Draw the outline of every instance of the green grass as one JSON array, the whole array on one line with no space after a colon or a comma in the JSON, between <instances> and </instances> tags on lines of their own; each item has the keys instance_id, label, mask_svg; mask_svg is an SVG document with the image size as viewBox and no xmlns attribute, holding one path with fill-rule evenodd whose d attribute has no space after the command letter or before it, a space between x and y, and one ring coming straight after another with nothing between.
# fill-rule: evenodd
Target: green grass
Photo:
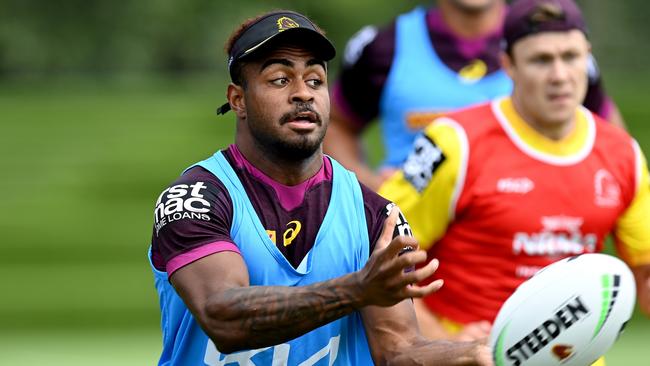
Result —
<instances>
[{"instance_id":1,"label":"green grass","mask_svg":"<svg viewBox=\"0 0 650 366\"><path fill-rule=\"evenodd\" d=\"M0 355L0 365L37 365L60 366L83 366L87 365L100 366L132 366L153 365L157 363L160 350L160 337L155 329L142 329L126 327L122 329L101 330L97 329L85 330L64 329L60 330L42 330L18 331L7 334L0 333L0 341L2 345Z\"/></svg>"},{"instance_id":2,"label":"green grass","mask_svg":"<svg viewBox=\"0 0 650 366\"><path fill-rule=\"evenodd\" d=\"M225 82L214 76L207 75L184 80L84 80L42 83L0 83L0 169L3 173L0 185L0 321L0 364L97 365L141 365L154 363L160 350L157 300L145 253L150 239L153 204L159 192L189 164L203 158L232 141L234 126L232 116L216 117L213 110L223 103ZM650 149L650 116L646 106L648 95L641 87L630 87L624 82L617 82L615 94L632 130L646 151ZM650 328L649 319L636 317L609 355L609 366L647 364L646 344ZM378 161L381 156L375 128L366 139L372 161Z\"/></svg>"},{"instance_id":3,"label":"green grass","mask_svg":"<svg viewBox=\"0 0 650 366\"><path fill-rule=\"evenodd\" d=\"M647 365L650 352L647 346L648 337L650 334L650 319L643 315L637 313L629 323L625 331L614 345L606 354L607 366L634 366Z\"/></svg>"}]
</instances>

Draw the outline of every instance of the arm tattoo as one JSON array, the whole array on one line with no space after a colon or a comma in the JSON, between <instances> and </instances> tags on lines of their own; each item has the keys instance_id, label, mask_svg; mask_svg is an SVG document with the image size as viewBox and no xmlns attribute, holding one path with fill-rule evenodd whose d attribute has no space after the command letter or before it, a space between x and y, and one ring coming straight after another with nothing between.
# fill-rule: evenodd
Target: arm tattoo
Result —
<instances>
[{"instance_id":1,"label":"arm tattoo","mask_svg":"<svg viewBox=\"0 0 650 366\"><path fill-rule=\"evenodd\" d=\"M221 292L209 301L207 318L216 321L208 323L206 331L209 334L227 334L244 340L246 348L252 349L274 345L293 339L314 329L351 313L361 307L361 288L353 273L339 278L306 286L298 287L253 286L229 289Z\"/></svg>"}]
</instances>

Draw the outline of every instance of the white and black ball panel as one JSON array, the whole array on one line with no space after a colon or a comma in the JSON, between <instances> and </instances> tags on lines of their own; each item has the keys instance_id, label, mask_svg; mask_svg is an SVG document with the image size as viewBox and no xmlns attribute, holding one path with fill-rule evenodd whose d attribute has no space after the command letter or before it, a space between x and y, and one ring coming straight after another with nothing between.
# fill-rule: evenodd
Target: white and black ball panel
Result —
<instances>
[{"instance_id":1,"label":"white and black ball panel","mask_svg":"<svg viewBox=\"0 0 650 366\"><path fill-rule=\"evenodd\" d=\"M627 265L618 258L603 254L585 254L556 262L546 267L520 286L503 305L494 323L490 338L490 344L493 348L496 366L507 365L589 365L607 351L617 339L620 332L631 317L636 297L634 277Z\"/></svg>"}]
</instances>

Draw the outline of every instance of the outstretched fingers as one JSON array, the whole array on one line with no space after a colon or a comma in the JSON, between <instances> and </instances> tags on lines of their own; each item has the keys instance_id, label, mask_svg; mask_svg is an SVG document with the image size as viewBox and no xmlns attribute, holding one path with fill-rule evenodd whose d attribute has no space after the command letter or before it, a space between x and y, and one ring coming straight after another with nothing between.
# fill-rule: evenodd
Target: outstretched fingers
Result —
<instances>
[{"instance_id":1,"label":"outstretched fingers","mask_svg":"<svg viewBox=\"0 0 650 366\"><path fill-rule=\"evenodd\" d=\"M409 284L405 289L405 290L409 297L423 297L439 290L443 286L444 282L442 279L435 280L428 284L423 286L420 286L416 284L433 275L439 266L439 261L434 258L425 266L417 270L406 275Z\"/></svg>"},{"instance_id":2,"label":"outstretched fingers","mask_svg":"<svg viewBox=\"0 0 650 366\"><path fill-rule=\"evenodd\" d=\"M425 250L420 250L417 241L413 237L399 234L395 229L400 213L398 207L394 207L386 219L380 237L376 243L372 255L360 273L360 277L365 289L363 303L382 306L390 306L407 298L422 297L439 290L443 284L443 280L436 280L424 286L417 285L422 281L432 276L438 268L439 262L435 259L420 268L416 269L416 265L427 262L427 254Z\"/></svg>"},{"instance_id":3,"label":"outstretched fingers","mask_svg":"<svg viewBox=\"0 0 650 366\"><path fill-rule=\"evenodd\" d=\"M443 286L444 282L441 278L430 283L425 286L421 286L413 285L407 289L408 297L413 298L421 298L436 292Z\"/></svg>"},{"instance_id":4,"label":"outstretched fingers","mask_svg":"<svg viewBox=\"0 0 650 366\"><path fill-rule=\"evenodd\" d=\"M385 221L383 227L382 232L375 246L375 250L379 249L380 250L388 247L393 239L393 235L398 217L398 212L399 210L394 206L389 215Z\"/></svg>"},{"instance_id":5,"label":"outstretched fingers","mask_svg":"<svg viewBox=\"0 0 650 366\"><path fill-rule=\"evenodd\" d=\"M426 260L426 253L423 251L417 251L419 246L415 238L407 236L397 236L387 245L385 253L386 256L392 258L400 257L400 259L404 258L408 258L413 255L417 253L424 253L424 256L418 255L414 264ZM401 264L404 261L399 261ZM404 254L404 256L400 255Z\"/></svg>"}]
</instances>

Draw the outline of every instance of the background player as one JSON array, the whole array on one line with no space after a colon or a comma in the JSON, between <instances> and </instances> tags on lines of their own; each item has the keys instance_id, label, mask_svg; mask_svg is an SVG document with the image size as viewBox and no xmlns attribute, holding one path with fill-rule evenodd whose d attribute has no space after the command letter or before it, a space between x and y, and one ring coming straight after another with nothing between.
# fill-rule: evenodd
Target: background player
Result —
<instances>
[{"instance_id":1,"label":"background player","mask_svg":"<svg viewBox=\"0 0 650 366\"><path fill-rule=\"evenodd\" d=\"M641 309L650 314L650 190L646 162L636 142L625 132L579 106L585 94L590 45L585 36L585 25L579 9L571 0L519 0L512 4L504 27L508 51L502 55L504 68L514 81L512 96L436 119L417 139L404 167L382 186L380 193L398 204L409 218L416 239L444 264L437 273L447 284L435 295L417 303L421 329L431 337L446 337L474 321L493 321L501 305L517 286L544 266L564 257L602 250L605 237L611 232L615 237L618 251L636 273Z\"/></svg>"},{"instance_id":2,"label":"background player","mask_svg":"<svg viewBox=\"0 0 650 366\"><path fill-rule=\"evenodd\" d=\"M437 8L424 9L419 8L399 16L387 27L379 30L373 27L365 27L350 40L346 48L341 74L333 88L331 125L325 140L325 151L357 174L363 183L374 189L395 169L404 162L415 136L436 117L448 112L510 94L511 82L500 66L499 55L501 49L503 20L507 9L504 0L439 0ZM596 63L590 59L589 78L589 90L584 101L585 106L613 123L622 125L622 119L616 107L604 93ZM380 121L385 157L379 175L367 165L363 156L360 135L378 117Z\"/></svg>"},{"instance_id":3,"label":"background player","mask_svg":"<svg viewBox=\"0 0 650 366\"><path fill-rule=\"evenodd\" d=\"M321 147L330 114L326 62L334 57L335 49L311 21L298 13L284 11L268 13L244 23L234 32L227 46L232 83L227 88L228 103L220 108L221 114L233 109L237 120L235 144L188 169L183 175L159 196L155 211L156 220L150 256L161 304L164 348L159 363L176 365L219 364L310 365L323 360L336 365L366 365L374 363L417 364L492 364L489 350L484 344L429 341L419 334L411 297L420 297L441 288L440 280L420 288L416 283L431 275L437 267L436 260L421 269L405 271L426 258L426 252L417 250L398 255L405 247L418 248L413 238L397 234L409 233L408 225L388 201L360 185L354 176L335 161L324 156Z\"/></svg>"}]
</instances>

